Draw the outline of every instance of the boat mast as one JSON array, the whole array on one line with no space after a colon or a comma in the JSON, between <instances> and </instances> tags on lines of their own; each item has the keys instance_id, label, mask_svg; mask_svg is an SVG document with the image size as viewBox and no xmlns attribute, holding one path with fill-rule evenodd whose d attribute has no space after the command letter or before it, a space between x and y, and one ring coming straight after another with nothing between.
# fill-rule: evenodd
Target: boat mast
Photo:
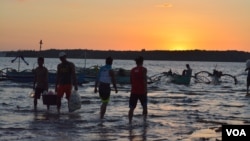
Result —
<instances>
[{"instance_id":1,"label":"boat mast","mask_svg":"<svg viewBox=\"0 0 250 141\"><path fill-rule=\"evenodd\" d=\"M41 39L40 41L40 53L41 51L43 42L42 41Z\"/></svg>"}]
</instances>

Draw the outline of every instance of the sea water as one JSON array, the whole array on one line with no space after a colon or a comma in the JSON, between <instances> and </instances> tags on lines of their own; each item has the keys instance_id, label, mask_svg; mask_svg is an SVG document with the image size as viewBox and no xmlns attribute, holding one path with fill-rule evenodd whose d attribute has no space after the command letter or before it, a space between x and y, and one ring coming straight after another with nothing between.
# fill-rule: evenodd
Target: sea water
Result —
<instances>
[{"instance_id":1,"label":"sea water","mask_svg":"<svg viewBox=\"0 0 250 141\"><path fill-rule=\"evenodd\" d=\"M236 76L238 81L236 85L232 82L224 82L218 85L199 83L196 84L193 77L189 86L173 84L164 79L148 85L148 115L146 119L143 119L141 106L139 101L135 110L132 124L128 124L128 104L130 92L130 85L118 85L118 93L112 91L110 102L103 120L99 120L99 110L101 103L97 93L94 93L94 83L92 82L80 85L78 92L81 97L82 108L72 113L68 113L67 101L63 97L61 113L57 113L56 106L52 106L48 112L46 105L43 105L41 98L38 102L38 110L34 113L33 106L33 99L28 95L32 90L32 83L16 83L9 81L0 81L0 141L7 141L17 140L24 141L81 141L86 140L97 141L115 140L119 141L162 140L176 141L177 140L190 141L209 140L213 141L217 140L221 140L221 124L250 124L250 98L246 97L246 79L247 75L244 62L237 63L233 62L206 62L172 61L159 61L145 60L144 65L148 70L148 76L152 76L170 70L173 72L181 74L182 70L185 69L185 64L189 63L193 70L193 74L200 71L207 71L211 72L216 69L228 74ZM96 65L104 65L105 59L72 59L67 59L79 67L90 67ZM133 60L113 60L113 68L121 68L130 69L136 65ZM5 57L0 57L0 69L9 67L17 69L18 62L10 63L13 58ZM20 70L29 69L37 67L36 58L25 58L29 65L20 62ZM56 58L45 58L45 66L50 70L55 70L60 60ZM55 86L51 84L49 89L53 91Z\"/></svg>"}]
</instances>

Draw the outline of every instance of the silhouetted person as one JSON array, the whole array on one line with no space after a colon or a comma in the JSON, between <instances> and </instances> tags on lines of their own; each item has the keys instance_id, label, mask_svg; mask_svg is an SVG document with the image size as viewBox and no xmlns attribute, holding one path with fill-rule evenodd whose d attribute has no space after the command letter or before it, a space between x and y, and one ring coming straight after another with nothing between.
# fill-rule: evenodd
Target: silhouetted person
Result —
<instances>
[{"instance_id":1,"label":"silhouetted person","mask_svg":"<svg viewBox=\"0 0 250 141\"><path fill-rule=\"evenodd\" d=\"M66 98L68 101L71 94L73 85L75 90L78 90L76 74L75 69L75 65L71 62L67 61L66 57L66 53L65 52L61 52L59 53L59 57L61 61L61 62L57 67L57 74L56 79L55 90L57 93L57 107L58 113L60 113L61 101L62 98L65 92L66 95Z\"/></svg>"},{"instance_id":2,"label":"silhouetted person","mask_svg":"<svg viewBox=\"0 0 250 141\"><path fill-rule=\"evenodd\" d=\"M130 108L128 113L129 123L133 122L132 121L134 111L135 107L136 109L137 101L140 100L143 110L142 115L143 113L144 118L146 118L147 114L147 70L144 66L143 68L143 57L140 56L135 59L136 65L136 67L132 68L131 72L130 73L131 88L131 92L129 102L129 108Z\"/></svg>"},{"instance_id":3,"label":"silhouetted person","mask_svg":"<svg viewBox=\"0 0 250 141\"><path fill-rule=\"evenodd\" d=\"M100 108L100 117L102 120L105 114L107 105L109 102L111 91L110 84L112 83L116 93L118 92L117 90L116 83L115 79L114 72L112 69L113 58L111 57L107 57L106 60L106 65L101 67L98 73L97 79L96 79L94 92L97 93L97 86L99 90L99 95L101 99L102 103L101 107Z\"/></svg>"},{"instance_id":4,"label":"silhouetted person","mask_svg":"<svg viewBox=\"0 0 250 141\"><path fill-rule=\"evenodd\" d=\"M48 72L47 68L43 66L44 64L44 59L43 57L39 57L37 60L38 66L34 71L34 79L33 88L35 92L34 99L34 109L36 112L37 108L37 99L40 99L41 95L44 91L48 91ZM49 106L47 106L47 109L49 109Z\"/></svg>"},{"instance_id":5,"label":"silhouetted person","mask_svg":"<svg viewBox=\"0 0 250 141\"><path fill-rule=\"evenodd\" d=\"M182 75L185 76L191 76L192 74L192 70L189 65L190 64L186 64L186 68L188 69L183 70L183 71Z\"/></svg>"}]
</instances>

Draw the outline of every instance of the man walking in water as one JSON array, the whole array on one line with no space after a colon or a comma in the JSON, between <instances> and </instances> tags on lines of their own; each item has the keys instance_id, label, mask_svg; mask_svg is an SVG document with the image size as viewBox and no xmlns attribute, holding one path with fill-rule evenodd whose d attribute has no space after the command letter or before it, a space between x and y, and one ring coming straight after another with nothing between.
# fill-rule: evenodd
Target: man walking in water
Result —
<instances>
[{"instance_id":1,"label":"man walking in water","mask_svg":"<svg viewBox=\"0 0 250 141\"><path fill-rule=\"evenodd\" d=\"M132 69L130 73L131 88L131 92L129 102L129 107L130 109L128 113L129 123L133 122L132 121L134 110L136 107L138 99L139 99L143 108L143 112L142 113L145 119L147 115L147 70L144 66L143 68L143 57L140 56L135 59L135 61L137 66L133 68Z\"/></svg>"},{"instance_id":2,"label":"man walking in water","mask_svg":"<svg viewBox=\"0 0 250 141\"><path fill-rule=\"evenodd\" d=\"M107 57L106 60L106 65L100 68L97 78L96 82L95 83L95 87L94 92L97 93L97 87L99 87L99 95L101 99L102 103L101 107L100 108L100 117L102 120L105 114L107 105L109 101L110 97L111 90L110 85L112 83L116 93L118 92L117 90L116 83L115 79L114 72L112 69L112 65L113 59L111 57Z\"/></svg>"},{"instance_id":3,"label":"man walking in water","mask_svg":"<svg viewBox=\"0 0 250 141\"><path fill-rule=\"evenodd\" d=\"M61 62L57 67L57 74L56 79L55 90L57 93L57 107L58 113L60 113L61 101L62 96L63 98L64 93L66 93L66 98L69 102L69 98L71 94L72 87L74 84L74 89L77 90L78 90L77 81L75 70L75 65L71 62L67 61L66 57L66 53L65 52L61 52L59 53L59 57L61 61Z\"/></svg>"}]
</instances>

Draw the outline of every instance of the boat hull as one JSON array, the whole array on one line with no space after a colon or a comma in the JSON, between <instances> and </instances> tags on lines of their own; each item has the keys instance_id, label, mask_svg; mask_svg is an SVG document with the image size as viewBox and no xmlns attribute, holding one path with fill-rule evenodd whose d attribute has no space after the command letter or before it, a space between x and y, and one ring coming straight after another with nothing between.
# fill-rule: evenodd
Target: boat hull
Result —
<instances>
[{"instance_id":1,"label":"boat hull","mask_svg":"<svg viewBox=\"0 0 250 141\"><path fill-rule=\"evenodd\" d=\"M177 84L189 85L191 80L191 76L186 76L178 75L174 75L172 76L171 77L171 82Z\"/></svg>"},{"instance_id":2,"label":"boat hull","mask_svg":"<svg viewBox=\"0 0 250 141\"><path fill-rule=\"evenodd\" d=\"M5 78L14 82L23 83L29 83L34 81L34 72L31 70L26 70L19 72L14 69L7 69L6 73ZM77 80L79 84L91 82L94 82L96 79L96 75L97 77L98 70L94 69L78 69L76 74L77 76ZM119 69L115 69L115 78L117 83L120 84L130 84L130 72L129 70ZM54 70L50 70L48 76L48 80L50 84L54 84L56 80L56 71Z\"/></svg>"},{"instance_id":3,"label":"boat hull","mask_svg":"<svg viewBox=\"0 0 250 141\"><path fill-rule=\"evenodd\" d=\"M13 71L7 71L6 74L6 78L7 78L12 81L14 82L25 83L29 83L34 81L34 73L31 71L25 71L21 72ZM52 72L49 72L48 77L48 82L52 84L55 83L56 79L56 73ZM82 73L77 73L77 82L80 83L80 84L85 82L85 75Z\"/></svg>"}]
</instances>

